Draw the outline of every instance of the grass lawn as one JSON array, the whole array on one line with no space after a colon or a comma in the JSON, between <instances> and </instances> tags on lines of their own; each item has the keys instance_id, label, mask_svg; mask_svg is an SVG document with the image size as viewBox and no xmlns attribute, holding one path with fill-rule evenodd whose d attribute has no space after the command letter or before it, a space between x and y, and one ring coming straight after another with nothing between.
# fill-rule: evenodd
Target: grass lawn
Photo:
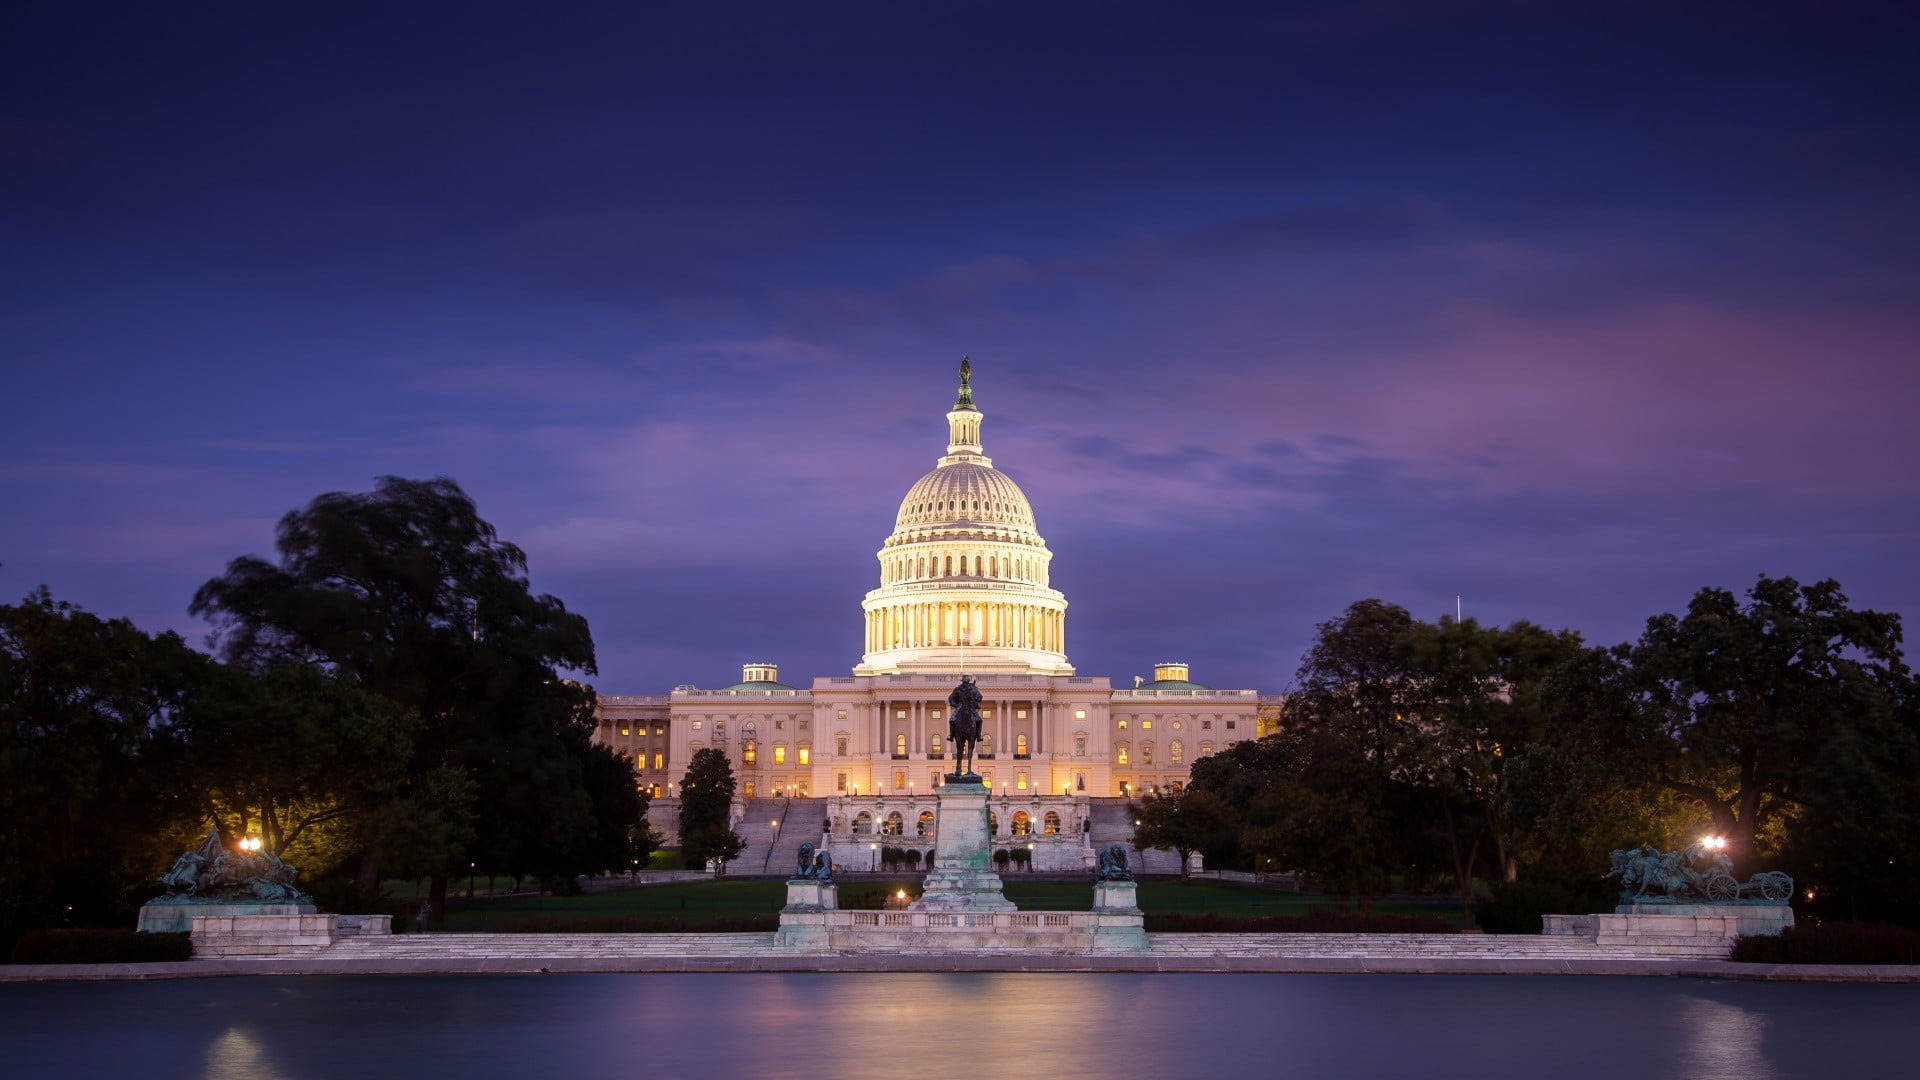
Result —
<instances>
[{"instance_id":1,"label":"grass lawn","mask_svg":"<svg viewBox=\"0 0 1920 1080\"><path fill-rule=\"evenodd\" d=\"M450 897L445 928L452 931L482 931L499 922L538 916L581 918L670 918L694 923L777 912L786 899L784 882L766 878L695 882L593 893L570 897L534 895L472 900ZM1333 908L1329 899L1209 881L1141 881L1138 898L1147 913L1211 913L1230 916L1289 916L1306 914L1308 907ZM1092 899L1092 882L1024 880L1009 874L1004 892L1022 910L1088 910ZM915 875L841 877L841 894L902 887L917 893L920 879ZM1375 903L1373 913L1435 915L1464 926L1456 903L1441 902L1432 904Z\"/></svg>"}]
</instances>

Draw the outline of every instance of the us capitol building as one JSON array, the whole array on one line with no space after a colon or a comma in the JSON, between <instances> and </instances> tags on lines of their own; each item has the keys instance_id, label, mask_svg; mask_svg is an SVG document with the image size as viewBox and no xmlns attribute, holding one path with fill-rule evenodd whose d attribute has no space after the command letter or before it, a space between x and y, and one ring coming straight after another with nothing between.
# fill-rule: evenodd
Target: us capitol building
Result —
<instances>
[{"instance_id":1,"label":"us capitol building","mask_svg":"<svg viewBox=\"0 0 1920 1080\"><path fill-rule=\"evenodd\" d=\"M666 696L602 696L596 741L629 758L653 795L672 800L691 754L707 746L725 750L731 760L744 806L775 797L796 828L803 813L831 837L892 836L930 841L932 794L950 765L945 699L963 672L974 674L984 698L976 768L992 789L997 836L1083 841L1102 801L1123 817L1125 797L1182 786L1193 761L1258 733L1279 702L1249 689L1215 689L1190 680L1186 663L1155 663L1153 680L1115 689L1108 678L1077 675L1066 651L1067 598L1049 584L1052 557L1025 494L984 452L968 363L963 361L958 399L947 415L947 451L901 500L893 530L878 550L879 582L862 600L864 653L849 675L815 677L805 689L784 683L774 662L745 663L741 682L719 689L676 688Z\"/></svg>"}]
</instances>

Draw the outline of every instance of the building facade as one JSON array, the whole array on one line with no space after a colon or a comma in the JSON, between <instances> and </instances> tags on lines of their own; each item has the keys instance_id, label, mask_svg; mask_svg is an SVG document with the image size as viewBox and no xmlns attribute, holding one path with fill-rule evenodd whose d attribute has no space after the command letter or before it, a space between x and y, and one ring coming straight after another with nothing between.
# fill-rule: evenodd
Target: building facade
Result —
<instances>
[{"instance_id":1,"label":"building facade","mask_svg":"<svg viewBox=\"0 0 1920 1080\"><path fill-rule=\"evenodd\" d=\"M891 533L877 550L878 585L862 599L865 651L849 675L814 677L804 688L782 683L774 663L747 663L739 683L714 690L680 686L664 696L602 696L597 740L633 760L644 787L671 799L691 754L709 746L727 752L744 798L782 797L833 800L826 819L838 835L863 835L861 828L910 836L920 823L920 804L950 768L946 698L962 673L973 673L985 698L976 767L1002 804L1010 833L1067 834L1086 825L1085 800L1179 788L1194 761L1260 733L1278 701L1249 689L1217 689L1192 681L1187 663L1156 663L1153 680L1115 689L1108 678L1079 675L1067 657L1067 598L1049 585L1051 556L1025 494L984 452L968 364L963 362L959 396L947 416L949 442L933 469L907 489Z\"/></svg>"}]
</instances>

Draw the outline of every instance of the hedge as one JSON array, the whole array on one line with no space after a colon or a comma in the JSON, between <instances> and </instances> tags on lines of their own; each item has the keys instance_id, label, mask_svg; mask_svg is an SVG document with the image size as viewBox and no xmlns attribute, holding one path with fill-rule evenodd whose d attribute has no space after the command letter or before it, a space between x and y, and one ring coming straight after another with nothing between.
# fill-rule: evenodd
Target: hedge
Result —
<instances>
[{"instance_id":1,"label":"hedge","mask_svg":"<svg viewBox=\"0 0 1920 1080\"><path fill-rule=\"evenodd\" d=\"M193 956L189 933L183 932L140 932L130 928L79 928L75 929L46 929L27 932L16 941L11 952L11 962L18 964L144 963L188 960Z\"/></svg>"},{"instance_id":2,"label":"hedge","mask_svg":"<svg viewBox=\"0 0 1920 1080\"><path fill-rule=\"evenodd\" d=\"M1868 923L1834 923L1790 926L1779 935L1743 936L1737 940L1731 959L1737 962L1782 964L1893 964L1920 965L1920 931L1892 924Z\"/></svg>"}]
</instances>

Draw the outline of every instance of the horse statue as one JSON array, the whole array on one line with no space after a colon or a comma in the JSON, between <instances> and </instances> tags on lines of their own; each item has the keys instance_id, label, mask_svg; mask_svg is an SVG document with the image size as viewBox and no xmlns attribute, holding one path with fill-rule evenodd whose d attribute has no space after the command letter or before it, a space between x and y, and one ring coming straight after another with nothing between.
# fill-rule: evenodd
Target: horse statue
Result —
<instances>
[{"instance_id":1,"label":"horse statue","mask_svg":"<svg viewBox=\"0 0 1920 1080\"><path fill-rule=\"evenodd\" d=\"M950 778L974 777L973 766L974 753L982 731L981 706L983 697L974 680L973 675L965 675L949 696L949 737L954 749L955 769Z\"/></svg>"}]
</instances>

